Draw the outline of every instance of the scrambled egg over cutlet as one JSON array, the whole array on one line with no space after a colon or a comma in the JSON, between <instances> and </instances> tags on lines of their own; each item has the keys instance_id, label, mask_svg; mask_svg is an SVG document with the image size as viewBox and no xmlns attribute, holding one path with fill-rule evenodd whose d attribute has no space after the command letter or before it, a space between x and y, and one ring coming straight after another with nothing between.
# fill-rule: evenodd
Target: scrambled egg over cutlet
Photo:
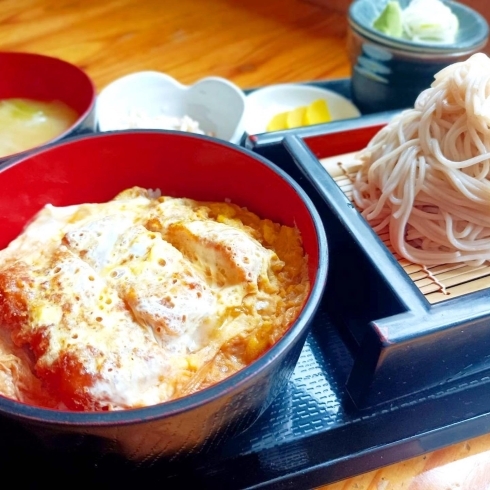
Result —
<instances>
[{"instance_id":1,"label":"scrambled egg over cutlet","mask_svg":"<svg viewBox=\"0 0 490 490\"><path fill-rule=\"evenodd\" d=\"M298 230L259 217L246 209L227 202L199 202L191 199L160 196L157 192L136 187L124 191L109 202L61 207L45 206L18 237L0 255L0 394L21 401L47 407L89 411L118 410L147 406L185 396L218 382L248 365L273 345L296 319L309 293L307 262Z\"/></svg>"}]
</instances>

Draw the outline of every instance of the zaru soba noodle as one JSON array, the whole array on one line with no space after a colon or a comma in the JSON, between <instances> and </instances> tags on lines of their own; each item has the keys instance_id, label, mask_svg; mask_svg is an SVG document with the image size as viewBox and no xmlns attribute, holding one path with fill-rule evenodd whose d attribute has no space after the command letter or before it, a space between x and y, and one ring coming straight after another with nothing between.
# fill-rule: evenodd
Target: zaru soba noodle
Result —
<instances>
[{"instance_id":1,"label":"zaru soba noodle","mask_svg":"<svg viewBox=\"0 0 490 490\"><path fill-rule=\"evenodd\" d=\"M432 85L418 96L413 109L403 111L376 135L358 156L362 162L354 186L354 201L377 232L388 228L391 245L398 254L412 262L427 265L463 262L472 265L478 265L490 259L490 58L479 52L463 62L453 64L438 72Z\"/></svg>"}]
</instances>

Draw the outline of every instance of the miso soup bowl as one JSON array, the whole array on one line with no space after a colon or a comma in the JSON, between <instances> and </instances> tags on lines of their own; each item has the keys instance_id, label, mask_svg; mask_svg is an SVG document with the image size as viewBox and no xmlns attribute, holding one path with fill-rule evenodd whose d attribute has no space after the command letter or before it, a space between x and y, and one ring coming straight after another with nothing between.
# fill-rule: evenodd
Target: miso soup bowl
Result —
<instances>
[{"instance_id":1,"label":"miso soup bowl","mask_svg":"<svg viewBox=\"0 0 490 490\"><path fill-rule=\"evenodd\" d=\"M69 136L91 132L95 131L95 112L96 90L92 81L84 71L75 65L60 59L39 54L18 52L0 52L0 100L12 98L27 98L45 102L60 101L64 103L77 113L77 119L68 129L44 144L46 144L60 140ZM0 157L0 163L10 158L19 156L33 150L30 148L15 154Z\"/></svg>"},{"instance_id":2,"label":"miso soup bowl","mask_svg":"<svg viewBox=\"0 0 490 490\"><path fill-rule=\"evenodd\" d=\"M0 397L0 427L4 426L0 448L12 459L12 448L21 445L23 439L16 434L19 429L30 443L27 449L19 448L19 457L30 458L34 447L63 454L85 452L99 456L114 454L139 464L167 458L183 457L212 449L222 441L244 431L260 416L285 386L294 368L320 301L326 280L328 256L326 237L322 222L314 206L301 187L279 168L265 159L235 145L209 137L174 131L131 130L96 134L72 138L6 163L0 170L0 247L4 247L21 232L27 221L47 203L62 206L86 202L105 202L122 190L134 186L161 190L162 195L217 201L228 199L266 218L299 228L308 257L311 291L302 312L285 334L272 348L250 365L221 382L184 398L144 408L109 412L74 412L45 409Z\"/></svg>"}]
</instances>

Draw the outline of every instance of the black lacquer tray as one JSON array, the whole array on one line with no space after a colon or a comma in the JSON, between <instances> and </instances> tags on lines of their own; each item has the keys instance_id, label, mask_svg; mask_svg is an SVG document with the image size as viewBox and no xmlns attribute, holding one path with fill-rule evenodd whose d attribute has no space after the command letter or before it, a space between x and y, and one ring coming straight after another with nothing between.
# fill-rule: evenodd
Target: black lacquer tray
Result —
<instances>
[{"instance_id":1,"label":"black lacquer tray","mask_svg":"<svg viewBox=\"0 0 490 490\"><path fill-rule=\"evenodd\" d=\"M146 486L170 489L193 485L200 488L250 489L255 488L286 489L309 489L408 458L490 431L490 412L489 333L490 302L486 290L432 306L427 303L319 163L316 157L342 154L371 137L394 114L384 113L288 132L259 135L248 140L247 146L274 162L293 176L311 196L323 217L328 236L331 259L327 289L295 371L286 389L256 423L244 433L216 448L180 461L163 461L148 467L134 467L114 457L107 457L94 462L90 455L73 458L69 452L54 456L32 441L32 451L25 453L23 436L10 437L12 428L8 421L0 421L0 432L9 445L0 445L0 470L3 476L11 476L25 488L37 488L44 482L56 486L78 484L113 487L119 484ZM322 84L345 95L349 95L349 80L339 80Z\"/></svg>"}]
</instances>

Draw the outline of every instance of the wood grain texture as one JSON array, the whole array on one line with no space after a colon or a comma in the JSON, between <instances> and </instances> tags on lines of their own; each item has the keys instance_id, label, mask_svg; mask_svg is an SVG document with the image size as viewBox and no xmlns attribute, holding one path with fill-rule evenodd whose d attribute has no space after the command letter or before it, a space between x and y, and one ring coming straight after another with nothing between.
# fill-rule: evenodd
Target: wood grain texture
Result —
<instances>
[{"instance_id":1,"label":"wood grain texture","mask_svg":"<svg viewBox=\"0 0 490 490\"><path fill-rule=\"evenodd\" d=\"M321 490L488 490L490 486L490 435L485 435L392 465L388 466L339 482L321 487Z\"/></svg>"},{"instance_id":2,"label":"wood grain texture","mask_svg":"<svg viewBox=\"0 0 490 490\"><path fill-rule=\"evenodd\" d=\"M215 75L227 78L244 88L277 83L344 77L351 75L346 46L346 20L341 0L335 2L335 10L326 9L312 2L297 0L28 0L0 0L0 50L36 52L61 58L82 67L91 77L99 91L116 78L138 70L156 70L168 73L183 83L190 84L205 76ZM441 450L323 487L323 490L459 490L466 489L477 490L490 488L490 436L483 436Z\"/></svg>"},{"instance_id":3,"label":"wood grain texture","mask_svg":"<svg viewBox=\"0 0 490 490\"><path fill-rule=\"evenodd\" d=\"M350 72L345 44L346 16L297 0L274 1L246 0L145 0L82 0L2 0L0 4L0 50L36 52L62 58L83 68L93 79L98 90L116 78L134 71L150 69L165 72L186 84L191 83L204 76L213 75L228 78L243 88L280 82L299 81L349 76Z\"/></svg>"}]
</instances>

